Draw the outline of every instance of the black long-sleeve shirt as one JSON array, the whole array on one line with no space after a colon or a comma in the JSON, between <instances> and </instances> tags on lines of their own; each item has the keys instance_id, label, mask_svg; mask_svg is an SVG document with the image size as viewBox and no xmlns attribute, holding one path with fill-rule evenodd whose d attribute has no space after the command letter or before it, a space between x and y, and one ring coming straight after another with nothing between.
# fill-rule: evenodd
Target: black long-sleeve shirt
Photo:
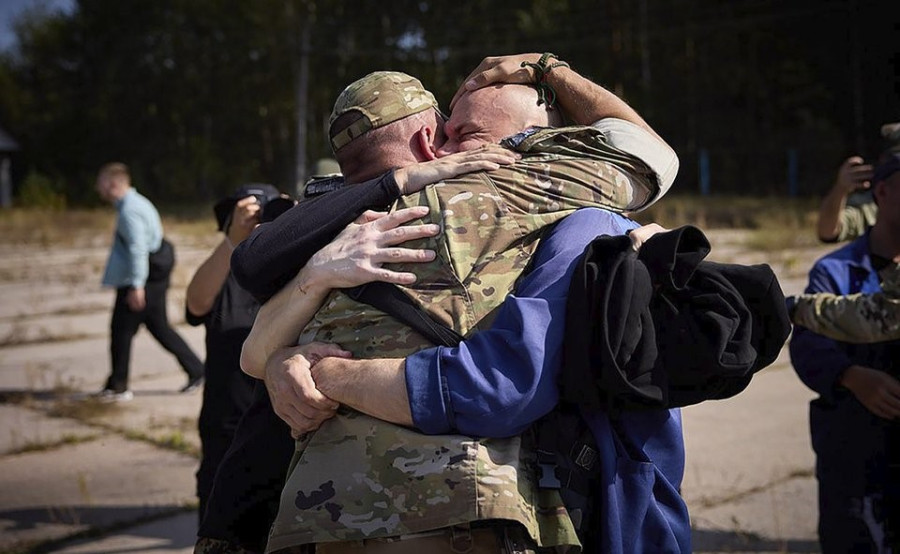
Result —
<instances>
[{"instance_id":1,"label":"black long-sleeve shirt","mask_svg":"<svg viewBox=\"0 0 900 554\"><path fill-rule=\"evenodd\" d=\"M271 222L262 224L233 251L231 262L232 271L238 283L262 304L287 284L315 253L330 242L342 230L368 209L382 209L387 207L401 195L392 171L358 185L345 186L321 196L301 202Z\"/></svg>"}]
</instances>

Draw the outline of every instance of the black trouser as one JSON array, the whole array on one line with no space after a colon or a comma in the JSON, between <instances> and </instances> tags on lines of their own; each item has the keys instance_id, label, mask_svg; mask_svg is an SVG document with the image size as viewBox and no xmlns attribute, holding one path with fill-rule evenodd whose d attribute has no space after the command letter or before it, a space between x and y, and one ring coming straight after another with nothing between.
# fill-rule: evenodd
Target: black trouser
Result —
<instances>
[{"instance_id":1,"label":"black trouser","mask_svg":"<svg viewBox=\"0 0 900 554\"><path fill-rule=\"evenodd\" d=\"M206 367L206 382L203 392L203 402L198 422L198 429L201 442L201 462L196 474L199 505L199 522L202 523L213 487L215 475L234 439L240 420L254 402L255 388L257 380L243 373L239 367Z\"/></svg>"},{"instance_id":2,"label":"black trouser","mask_svg":"<svg viewBox=\"0 0 900 554\"><path fill-rule=\"evenodd\" d=\"M112 372L107 381L105 388L120 392L128 388L129 367L132 342L141 324L145 325L154 338L168 351L174 355L189 378L199 377L203 375L203 364L183 339L169 324L167 317L166 297L168 288L168 282L148 282L145 287L146 305L145 309L139 312L132 311L127 304L128 287L118 288L111 323L111 340L110 345Z\"/></svg>"},{"instance_id":3,"label":"black trouser","mask_svg":"<svg viewBox=\"0 0 900 554\"><path fill-rule=\"evenodd\" d=\"M202 455L200 465L196 473L197 485L197 495L199 503L198 510L198 523L202 523L213 486L215 475L219 465L227 452L233 440L234 432L228 433L225 429L205 430L201 428L200 433Z\"/></svg>"},{"instance_id":4,"label":"black trouser","mask_svg":"<svg viewBox=\"0 0 900 554\"><path fill-rule=\"evenodd\" d=\"M256 382L253 401L238 424L232 444L219 465L198 535L220 545L234 545L253 552L264 551L270 527L276 516L287 471L295 446L288 426L274 413L264 383ZM215 549L208 552L229 552L233 551Z\"/></svg>"}]
</instances>

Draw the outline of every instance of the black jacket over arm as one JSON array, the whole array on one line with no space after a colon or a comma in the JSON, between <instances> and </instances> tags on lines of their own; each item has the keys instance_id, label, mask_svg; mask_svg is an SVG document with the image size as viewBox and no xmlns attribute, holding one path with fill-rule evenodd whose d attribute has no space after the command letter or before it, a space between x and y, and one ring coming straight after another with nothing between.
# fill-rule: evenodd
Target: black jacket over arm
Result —
<instances>
[{"instance_id":1,"label":"black jacket over arm","mask_svg":"<svg viewBox=\"0 0 900 554\"><path fill-rule=\"evenodd\" d=\"M727 398L740 392L748 385L754 373L774 362L791 329L782 291L771 268L766 265L745 266L702 261L710 251L708 240L698 228L687 226L651 237L636 254L628 237L598 237L588 247L573 277L568 299L566 340L561 388L563 398L580 404L624 408L669 408L695 404L705 400Z\"/></svg>"}]
</instances>

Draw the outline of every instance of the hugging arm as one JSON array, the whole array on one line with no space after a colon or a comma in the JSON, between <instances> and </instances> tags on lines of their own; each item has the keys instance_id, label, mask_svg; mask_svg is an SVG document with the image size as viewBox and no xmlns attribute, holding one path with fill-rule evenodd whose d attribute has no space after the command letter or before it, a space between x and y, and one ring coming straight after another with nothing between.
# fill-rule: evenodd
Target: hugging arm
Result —
<instances>
[{"instance_id":1,"label":"hugging arm","mask_svg":"<svg viewBox=\"0 0 900 554\"><path fill-rule=\"evenodd\" d=\"M563 324L566 298L574 265L587 243L598 234L620 234L636 225L623 217L601 210L590 209L577 212L563 220L542 243L537 252L534 269L521 281L516 293L505 300L491 328L474 334L456 347L439 347L423 350L404 359L362 360L324 358L312 368L315 382L328 397L375 417L417 428L429 434L456 432L481 436L505 437L515 435L551 409L557 401L556 376L559 368L564 332Z\"/></svg>"},{"instance_id":2,"label":"hugging arm","mask_svg":"<svg viewBox=\"0 0 900 554\"><path fill-rule=\"evenodd\" d=\"M349 224L355 221L367 211L386 209L402 195L418 191L428 184L469 172L494 169L514 162L518 155L497 146L454 155L390 171L375 179L359 184L346 185L327 194L301 202L270 223L260 224L251 235L237 247L231 258L232 270L239 285L263 303L288 284L315 253L323 248Z\"/></svg>"},{"instance_id":3,"label":"hugging arm","mask_svg":"<svg viewBox=\"0 0 900 554\"><path fill-rule=\"evenodd\" d=\"M871 343L900 339L900 264L894 264L881 272L882 280L882 292L867 294L838 295L831 293L805 294L792 297L791 319L793 323L833 339L853 343Z\"/></svg>"},{"instance_id":4,"label":"hugging arm","mask_svg":"<svg viewBox=\"0 0 900 554\"><path fill-rule=\"evenodd\" d=\"M313 255L286 286L260 308L250 334L244 344L241 357L241 367L247 373L258 378L265 378L266 361L279 348L295 344L299 334L315 314L332 289L352 287L376 280L401 284L410 284L415 281L415 274L391 271L381 266L387 262L418 262L432 260L435 252L402 248L397 245L407 241L435 235L440 229L435 225L420 225L404 226L403 224L427 215L427 208L413 207L386 215L368 211L364 216L370 221L359 223L351 223L330 243Z\"/></svg>"}]
</instances>

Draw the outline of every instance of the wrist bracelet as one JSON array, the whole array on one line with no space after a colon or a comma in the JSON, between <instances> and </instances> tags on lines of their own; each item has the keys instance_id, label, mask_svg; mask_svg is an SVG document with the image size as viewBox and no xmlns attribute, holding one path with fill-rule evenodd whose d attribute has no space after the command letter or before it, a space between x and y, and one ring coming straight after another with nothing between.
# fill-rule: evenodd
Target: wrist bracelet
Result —
<instances>
[{"instance_id":1,"label":"wrist bracelet","mask_svg":"<svg viewBox=\"0 0 900 554\"><path fill-rule=\"evenodd\" d=\"M546 76L556 67L570 67L568 63L559 60L558 56L549 52L544 52L536 63L526 62L521 62L520 67L531 67L535 72L535 81L533 84L537 91L539 96L538 105L547 104L548 109L553 108L556 102L557 95L554 89L546 80ZM555 63L548 63L551 58L557 60Z\"/></svg>"}]
</instances>

